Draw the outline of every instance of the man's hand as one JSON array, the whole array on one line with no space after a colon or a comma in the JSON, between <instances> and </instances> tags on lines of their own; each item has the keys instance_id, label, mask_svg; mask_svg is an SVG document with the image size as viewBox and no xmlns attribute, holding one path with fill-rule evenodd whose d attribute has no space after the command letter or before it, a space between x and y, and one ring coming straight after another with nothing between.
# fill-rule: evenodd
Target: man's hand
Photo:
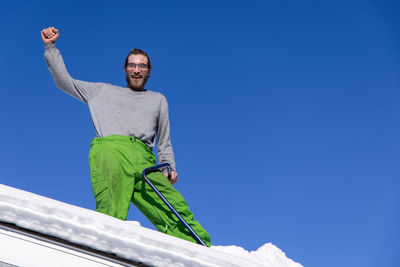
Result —
<instances>
[{"instance_id":1,"label":"man's hand","mask_svg":"<svg viewBox=\"0 0 400 267\"><path fill-rule=\"evenodd\" d=\"M45 44L49 43L54 42L58 39L59 35L59 31L53 27L48 27L50 28L43 29L41 32L42 39Z\"/></svg>"},{"instance_id":2,"label":"man's hand","mask_svg":"<svg viewBox=\"0 0 400 267\"><path fill-rule=\"evenodd\" d=\"M171 184L172 184L176 183L178 179L178 175L175 171L171 171L171 177L168 177L168 172L164 172L164 174L169 180Z\"/></svg>"}]
</instances>

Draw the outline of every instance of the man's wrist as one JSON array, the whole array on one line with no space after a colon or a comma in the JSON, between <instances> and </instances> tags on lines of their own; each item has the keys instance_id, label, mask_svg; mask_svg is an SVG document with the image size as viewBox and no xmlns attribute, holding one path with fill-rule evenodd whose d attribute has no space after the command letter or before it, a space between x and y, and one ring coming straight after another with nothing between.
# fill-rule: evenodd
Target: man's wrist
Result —
<instances>
[{"instance_id":1,"label":"man's wrist","mask_svg":"<svg viewBox=\"0 0 400 267\"><path fill-rule=\"evenodd\" d=\"M55 42L51 42L49 43L45 43L44 45L46 50L55 48Z\"/></svg>"}]
</instances>

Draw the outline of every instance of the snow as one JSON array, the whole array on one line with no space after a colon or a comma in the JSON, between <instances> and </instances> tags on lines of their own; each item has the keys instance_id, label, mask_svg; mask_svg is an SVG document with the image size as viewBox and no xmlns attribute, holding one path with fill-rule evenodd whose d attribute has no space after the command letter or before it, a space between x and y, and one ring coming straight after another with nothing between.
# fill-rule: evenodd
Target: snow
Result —
<instances>
[{"instance_id":1,"label":"snow","mask_svg":"<svg viewBox=\"0 0 400 267\"><path fill-rule=\"evenodd\" d=\"M28 192L0 184L0 221L13 224L26 229L60 238L74 243L109 253L113 253L122 258L144 263L153 266L253 266L282 267L301 267L301 265L288 258L280 249L270 243L265 244L255 251L249 251L237 246L213 246L209 248L170 236L141 226L139 222L124 221L90 210L78 207Z\"/></svg>"}]
</instances>

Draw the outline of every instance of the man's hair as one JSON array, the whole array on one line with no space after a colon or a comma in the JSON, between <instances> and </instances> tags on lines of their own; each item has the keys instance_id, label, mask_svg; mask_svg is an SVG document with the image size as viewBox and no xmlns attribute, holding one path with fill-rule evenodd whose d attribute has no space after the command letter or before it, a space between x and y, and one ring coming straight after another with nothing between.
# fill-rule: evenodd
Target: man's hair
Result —
<instances>
[{"instance_id":1,"label":"man's hair","mask_svg":"<svg viewBox=\"0 0 400 267\"><path fill-rule=\"evenodd\" d=\"M128 68L127 67L128 61L129 56L132 55L141 55L145 56L148 60L148 68L151 69L152 67L150 60L150 59L147 53L140 49L136 48L132 49L131 49L129 54L126 58L124 64L124 69Z\"/></svg>"}]
</instances>

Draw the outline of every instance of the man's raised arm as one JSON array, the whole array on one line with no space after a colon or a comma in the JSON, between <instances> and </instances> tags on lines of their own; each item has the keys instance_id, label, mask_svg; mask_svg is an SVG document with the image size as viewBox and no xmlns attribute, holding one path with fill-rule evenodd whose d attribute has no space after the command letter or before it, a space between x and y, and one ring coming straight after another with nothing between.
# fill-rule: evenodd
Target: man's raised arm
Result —
<instances>
[{"instance_id":1,"label":"man's raised arm","mask_svg":"<svg viewBox=\"0 0 400 267\"><path fill-rule=\"evenodd\" d=\"M81 101L86 103L100 92L102 85L101 83L94 83L77 80L73 79L69 74L67 70L61 55L55 44L60 35L59 30L53 27L49 27L41 31L41 35L43 42L45 46L45 55L46 63L58 88Z\"/></svg>"}]
</instances>

